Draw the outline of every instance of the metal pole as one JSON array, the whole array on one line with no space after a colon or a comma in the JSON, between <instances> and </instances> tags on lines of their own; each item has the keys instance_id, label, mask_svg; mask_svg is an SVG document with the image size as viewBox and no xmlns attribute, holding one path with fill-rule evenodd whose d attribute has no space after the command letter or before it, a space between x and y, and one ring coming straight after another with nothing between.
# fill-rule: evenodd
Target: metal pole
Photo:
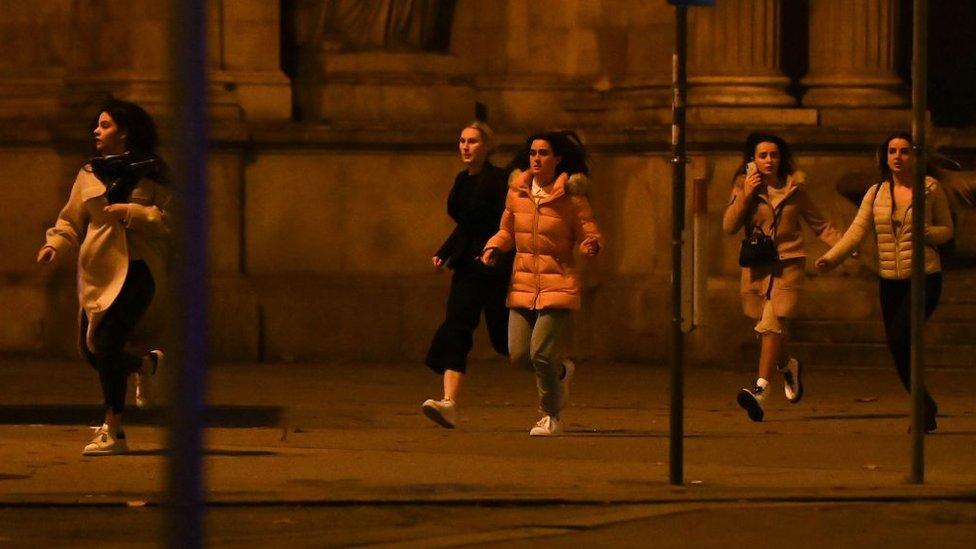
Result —
<instances>
[{"instance_id":1,"label":"metal pole","mask_svg":"<svg viewBox=\"0 0 976 549\"><path fill-rule=\"evenodd\" d=\"M207 195L205 182L207 154L206 101L206 0L171 0L170 53L174 131L173 163L174 227L171 291L171 314L169 348L174 375L172 408L170 415L166 541L169 547L193 548L202 546L204 509L202 471L202 430L207 343Z\"/></svg>"},{"instance_id":2,"label":"metal pole","mask_svg":"<svg viewBox=\"0 0 976 549\"><path fill-rule=\"evenodd\" d=\"M912 228L911 313L911 390L912 412L912 468L910 482L920 484L924 482L924 447L925 425L924 344L923 340L925 291L924 239L925 205L925 194L924 190L926 166L925 143L925 126L927 106L926 86L927 82L927 0L914 0L912 87L913 116L912 133L914 144L914 174L912 200L913 221Z\"/></svg>"},{"instance_id":3,"label":"metal pole","mask_svg":"<svg viewBox=\"0 0 976 549\"><path fill-rule=\"evenodd\" d=\"M682 329L682 248L685 208L685 173L686 161L685 138L685 113L687 38L687 6L677 5L675 9L676 31L676 43L672 69L673 113L671 148L672 176L672 340L670 410L670 437L669 456L670 484L683 485L683 396L684 374L684 335Z\"/></svg>"}]
</instances>

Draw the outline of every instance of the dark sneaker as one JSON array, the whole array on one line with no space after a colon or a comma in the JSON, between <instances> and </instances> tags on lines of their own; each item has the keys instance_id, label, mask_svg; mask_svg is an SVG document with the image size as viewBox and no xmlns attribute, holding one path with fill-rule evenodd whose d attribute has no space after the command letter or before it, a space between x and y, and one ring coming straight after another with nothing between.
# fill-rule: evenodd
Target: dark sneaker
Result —
<instances>
[{"instance_id":1,"label":"dark sneaker","mask_svg":"<svg viewBox=\"0 0 976 549\"><path fill-rule=\"evenodd\" d=\"M801 400L803 395L802 372L802 363L794 357L789 357L785 367L778 369L783 376L784 380L784 393L789 402L795 404Z\"/></svg>"},{"instance_id":2,"label":"dark sneaker","mask_svg":"<svg viewBox=\"0 0 976 549\"><path fill-rule=\"evenodd\" d=\"M762 406L762 401L765 396L765 389L758 386L750 388L742 388L739 392L736 399L739 406L743 408L747 413L750 419L755 422L762 422L764 414Z\"/></svg>"}]
</instances>

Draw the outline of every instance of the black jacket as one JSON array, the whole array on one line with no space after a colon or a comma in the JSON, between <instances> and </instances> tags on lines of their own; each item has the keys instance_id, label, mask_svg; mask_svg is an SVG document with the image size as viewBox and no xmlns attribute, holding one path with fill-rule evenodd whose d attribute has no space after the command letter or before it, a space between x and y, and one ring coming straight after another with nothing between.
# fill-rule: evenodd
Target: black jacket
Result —
<instances>
[{"instance_id":1,"label":"black jacket","mask_svg":"<svg viewBox=\"0 0 976 549\"><path fill-rule=\"evenodd\" d=\"M487 274L495 274L506 277L510 276L514 254L510 253L500 257L495 267L487 267L476 260L481 254L488 239L498 231L500 219L504 210L507 193L507 172L503 169L486 162L482 171L472 177L465 169L457 175L448 198L448 214L457 224L454 230L435 255L445 261L446 266L456 272L477 272Z\"/></svg>"}]
</instances>

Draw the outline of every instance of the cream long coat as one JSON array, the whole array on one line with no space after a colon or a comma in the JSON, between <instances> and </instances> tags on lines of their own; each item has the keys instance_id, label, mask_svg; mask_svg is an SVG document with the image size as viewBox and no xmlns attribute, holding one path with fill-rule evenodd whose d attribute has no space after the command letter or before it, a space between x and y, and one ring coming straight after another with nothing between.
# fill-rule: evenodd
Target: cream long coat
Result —
<instances>
[{"instance_id":1,"label":"cream long coat","mask_svg":"<svg viewBox=\"0 0 976 549\"><path fill-rule=\"evenodd\" d=\"M886 181L872 186L866 193L853 222L841 239L823 257L835 263L848 256L872 230L877 238L879 274L884 279L907 279L911 277L913 208L910 204L899 228L895 229L891 219L893 207L890 181ZM935 246L948 242L953 236L953 224L946 196L935 179L927 176L925 184L925 248L924 252L925 272L929 274L941 271L940 256Z\"/></svg>"},{"instance_id":2,"label":"cream long coat","mask_svg":"<svg viewBox=\"0 0 976 549\"><path fill-rule=\"evenodd\" d=\"M54 248L61 257L72 249L79 247L77 275L77 288L80 307L90 320L86 339L89 349L93 350L92 333L118 295L126 278L130 260L141 259L146 262L154 278L157 296L163 291L164 284L166 237L170 231L166 209L171 195L167 188L147 178L141 179L134 188L129 199L125 220L121 222L115 217L104 212L107 203L105 186L93 173L88 164L79 171L66 204L61 211L55 225L46 232L46 245Z\"/></svg>"}]
</instances>

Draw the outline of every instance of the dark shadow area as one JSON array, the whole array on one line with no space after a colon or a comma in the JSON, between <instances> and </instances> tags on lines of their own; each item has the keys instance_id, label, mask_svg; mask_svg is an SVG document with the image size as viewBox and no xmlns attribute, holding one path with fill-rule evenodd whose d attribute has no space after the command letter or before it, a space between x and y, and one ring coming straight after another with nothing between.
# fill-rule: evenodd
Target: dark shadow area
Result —
<instances>
[{"instance_id":1,"label":"dark shadow area","mask_svg":"<svg viewBox=\"0 0 976 549\"><path fill-rule=\"evenodd\" d=\"M91 422L92 424L101 422L104 412L104 407L92 405L0 405L0 425L42 424L53 425L77 425ZM283 408L274 406L218 405L207 408L204 420L207 427L233 428L275 427L280 425ZM145 411L132 408L125 411L125 421L127 425L147 425L162 426L166 424L166 415L164 410L153 410Z\"/></svg>"},{"instance_id":2,"label":"dark shadow area","mask_svg":"<svg viewBox=\"0 0 976 549\"><path fill-rule=\"evenodd\" d=\"M780 26L781 30L780 53L782 67L785 74L791 81L786 91L799 101L806 89L799 83L809 70L809 0L794 0L780 4Z\"/></svg>"},{"instance_id":3,"label":"dark shadow area","mask_svg":"<svg viewBox=\"0 0 976 549\"><path fill-rule=\"evenodd\" d=\"M976 93L976 53L973 48L976 38L976 3L960 1L929 2L928 49L928 101L933 123L938 126L964 128L976 123L976 102L972 99ZM913 0L901 0L901 15L898 32L901 39L896 42L896 65L899 74L906 82L911 83L912 39L912 20Z\"/></svg>"}]
</instances>

